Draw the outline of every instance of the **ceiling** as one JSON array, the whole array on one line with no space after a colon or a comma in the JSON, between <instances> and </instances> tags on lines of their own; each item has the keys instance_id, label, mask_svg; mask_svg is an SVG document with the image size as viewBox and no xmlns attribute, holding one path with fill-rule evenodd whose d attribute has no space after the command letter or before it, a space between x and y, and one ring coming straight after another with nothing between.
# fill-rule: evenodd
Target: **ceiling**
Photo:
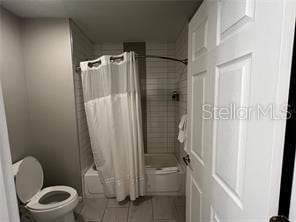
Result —
<instances>
[{"instance_id":1,"label":"ceiling","mask_svg":"<svg viewBox=\"0 0 296 222\"><path fill-rule=\"evenodd\" d=\"M38 18L42 17L67 18L71 18L85 33L94 43L124 41L175 41L179 33L201 3L201 0L193 0L189 1L185 0L163 0L159 1L153 0L116 0L27 0L0 0L3 6L18 16L24 18Z\"/></svg>"}]
</instances>

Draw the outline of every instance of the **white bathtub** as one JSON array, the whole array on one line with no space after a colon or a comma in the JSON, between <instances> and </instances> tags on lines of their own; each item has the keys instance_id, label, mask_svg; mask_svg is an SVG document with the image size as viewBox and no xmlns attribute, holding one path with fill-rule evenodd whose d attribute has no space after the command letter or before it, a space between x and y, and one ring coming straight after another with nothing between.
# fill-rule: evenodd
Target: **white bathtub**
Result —
<instances>
[{"instance_id":1,"label":"white bathtub","mask_svg":"<svg viewBox=\"0 0 296 222\"><path fill-rule=\"evenodd\" d=\"M184 171L173 154L145 154L145 163L146 185L146 195L182 195L184 191L184 187L185 177ZM93 164L87 171L84 176L84 195L89 198L98 197L103 197L104 195L103 188L98 177L98 173Z\"/></svg>"}]
</instances>

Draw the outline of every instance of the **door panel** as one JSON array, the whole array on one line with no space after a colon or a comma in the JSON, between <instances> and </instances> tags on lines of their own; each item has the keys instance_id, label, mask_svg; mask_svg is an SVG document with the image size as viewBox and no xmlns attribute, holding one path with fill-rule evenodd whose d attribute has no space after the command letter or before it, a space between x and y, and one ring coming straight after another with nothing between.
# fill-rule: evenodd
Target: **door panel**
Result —
<instances>
[{"instance_id":1,"label":"door panel","mask_svg":"<svg viewBox=\"0 0 296 222\"><path fill-rule=\"evenodd\" d=\"M188 134L189 139L187 149L191 162L187 169L187 208L186 215L187 221L194 222L214 221L219 222L267 222L272 214L276 214L277 200L273 195L279 195L279 182L283 148L285 119L274 120L272 115L258 116L258 105L264 109L271 104L275 104L273 112L278 113L282 107L278 106L287 104L288 87L284 84L279 85L278 81L282 78L287 79L290 73L281 73L280 68L282 28L285 8L287 8L286 1L240 0L205 0L190 22L189 26L188 69ZM205 118L205 108L206 104L210 111L210 118ZM286 92L284 96L279 97L279 92Z\"/></svg>"},{"instance_id":2,"label":"door panel","mask_svg":"<svg viewBox=\"0 0 296 222\"><path fill-rule=\"evenodd\" d=\"M204 120L201 118L202 114L202 105L205 101L204 102L205 90L205 77L206 73L205 72L192 76L192 91L193 95L192 104L192 110L195 114L192 118L192 135L196 135L192 138L192 144L194 144L191 148L191 152L196 159L200 162L200 164L204 165L204 151L203 138Z\"/></svg>"},{"instance_id":3,"label":"door panel","mask_svg":"<svg viewBox=\"0 0 296 222\"><path fill-rule=\"evenodd\" d=\"M201 190L197 184L197 182L191 176L190 185L190 193L192 194L190 197L190 203L191 209L190 207L190 212L195 212L190 214L190 222L201 221L201 214L202 198L202 194Z\"/></svg>"},{"instance_id":4,"label":"door panel","mask_svg":"<svg viewBox=\"0 0 296 222\"><path fill-rule=\"evenodd\" d=\"M197 25L199 26L192 28L194 29L192 35L192 43L193 47L192 56L192 60L194 61L207 50L207 18L204 18L204 21L200 22L202 23Z\"/></svg>"},{"instance_id":5,"label":"door panel","mask_svg":"<svg viewBox=\"0 0 296 222\"><path fill-rule=\"evenodd\" d=\"M217 22L218 34L218 43L228 37L232 35L247 24L247 23L251 22L254 17L254 4L255 6L254 0L241 0L237 1L229 0L220 0L218 3L218 18Z\"/></svg>"},{"instance_id":6,"label":"door panel","mask_svg":"<svg viewBox=\"0 0 296 222\"><path fill-rule=\"evenodd\" d=\"M216 132L214 135L215 144L213 148L213 176L216 181L235 202L242 209L242 198L244 174L244 158L246 146L247 132L247 123L246 119L248 117L246 112L241 112L240 120L236 120L234 115L220 115L221 120L217 121L214 129ZM248 107L249 101L249 82L250 74L251 56L245 56L218 66L216 70L216 107L224 107L229 110L234 109L237 107ZM227 118L229 117L234 119L227 119L223 120L223 118Z\"/></svg>"},{"instance_id":7,"label":"door panel","mask_svg":"<svg viewBox=\"0 0 296 222\"><path fill-rule=\"evenodd\" d=\"M219 216L215 211L211 205L210 209L211 215L211 222L222 222L222 221Z\"/></svg>"}]
</instances>

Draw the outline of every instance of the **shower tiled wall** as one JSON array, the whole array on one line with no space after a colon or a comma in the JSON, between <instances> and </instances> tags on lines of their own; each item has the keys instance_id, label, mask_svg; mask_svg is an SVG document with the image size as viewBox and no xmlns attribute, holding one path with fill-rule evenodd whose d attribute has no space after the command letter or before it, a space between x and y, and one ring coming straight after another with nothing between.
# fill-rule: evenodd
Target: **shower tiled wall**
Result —
<instances>
[{"instance_id":1,"label":"shower tiled wall","mask_svg":"<svg viewBox=\"0 0 296 222\"><path fill-rule=\"evenodd\" d=\"M82 61L88 60L93 58L93 44L81 31L72 21L71 23L72 45L73 66L74 72L73 70L74 80L74 88L76 108L76 115L77 121L79 150L80 154L80 159L81 175L83 175L88 168L93 162L93 158L91 148L90 140L84 107L81 77L80 72L76 72L75 67Z\"/></svg>"},{"instance_id":2,"label":"shower tiled wall","mask_svg":"<svg viewBox=\"0 0 296 222\"><path fill-rule=\"evenodd\" d=\"M184 65L180 63L176 63L176 74L177 80L176 86L178 91L180 95L180 99L177 106L176 117L176 126L178 126L180 120L182 115L187 113L187 66ZM175 47L176 49L176 58L183 59L188 57L188 27L187 24L177 38ZM179 160L184 154L184 144L180 144L177 139L177 136L176 138L175 151L176 155ZM176 127L176 135L178 132L178 127Z\"/></svg>"},{"instance_id":3,"label":"shower tiled wall","mask_svg":"<svg viewBox=\"0 0 296 222\"><path fill-rule=\"evenodd\" d=\"M173 153L175 149L175 130L176 126L175 123L176 109L178 102L172 101L172 93L176 88L176 81L175 62L165 60L148 58L146 62L147 71L146 74L146 81L147 123L147 149L148 153ZM160 43L146 42L146 55L154 55L175 57L175 43Z\"/></svg>"}]
</instances>

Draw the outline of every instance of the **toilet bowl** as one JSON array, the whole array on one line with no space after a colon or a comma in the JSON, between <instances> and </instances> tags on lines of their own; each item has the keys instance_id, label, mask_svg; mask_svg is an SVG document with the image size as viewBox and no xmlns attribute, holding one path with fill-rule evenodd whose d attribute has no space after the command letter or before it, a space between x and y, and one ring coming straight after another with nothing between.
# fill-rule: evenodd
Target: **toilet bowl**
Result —
<instances>
[{"instance_id":1,"label":"toilet bowl","mask_svg":"<svg viewBox=\"0 0 296 222\"><path fill-rule=\"evenodd\" d=\"M75 222L73 211L77 205L79 200L76 190L71 187L65 186L53 186L42 189L44 176L42 168L38 160L33 157L27 157L22 160L18 162L13 165L17 195L19 199L31 213L34 218L37 222Z\"/></svg>"}]
</instances>

